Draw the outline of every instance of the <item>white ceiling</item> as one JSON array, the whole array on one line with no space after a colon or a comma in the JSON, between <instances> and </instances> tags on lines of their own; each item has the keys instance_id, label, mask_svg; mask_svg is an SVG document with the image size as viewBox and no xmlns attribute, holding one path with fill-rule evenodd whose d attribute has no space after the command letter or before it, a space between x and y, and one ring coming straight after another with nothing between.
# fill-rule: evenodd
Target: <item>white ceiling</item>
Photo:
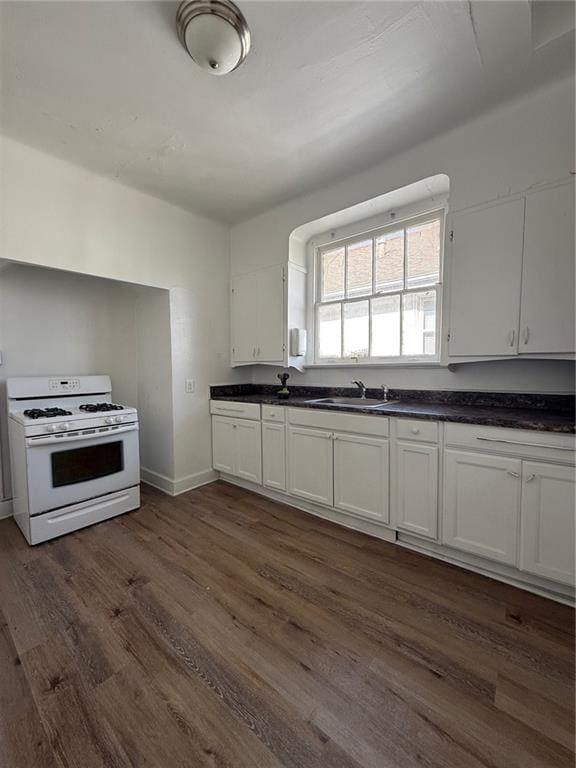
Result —
<instances>
[{"instance_id":1,"label":"white ceiling","mask_svg":"<svg viewBox=\"0 0 576 768\"><path fill-rule=\"evenodd\" d=\"M174 28L175 2L0 2L2 40L1 127L6 134L190 209L230 222L249 217L280 202L345 176L445 129L501 101L573 70L573 3L485 2L281 2L239 2L252 30L253 48L245 64L231 75L216 78L197 68L180 46Z\"/></svg>"}]
</instances>

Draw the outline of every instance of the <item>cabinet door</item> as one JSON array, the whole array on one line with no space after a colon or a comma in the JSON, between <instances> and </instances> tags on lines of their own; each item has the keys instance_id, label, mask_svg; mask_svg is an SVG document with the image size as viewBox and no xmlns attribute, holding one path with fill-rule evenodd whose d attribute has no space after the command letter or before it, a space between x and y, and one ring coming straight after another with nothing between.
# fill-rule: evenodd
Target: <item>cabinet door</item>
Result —
<instances>
[{"instance_id":1,"label":"cabinet door","mask_svg":"<svg viewBox=\"0 0 576 768\"><path fill-rule=\"evenodd\" d=\"M255 273L234 278L232 282L231 307L231 329L232 363L254 363L256 357L258 330L258 281Z\"/></svg>"},{"instance_id":2,"label":"cabinet door","mask_svg":"<svg viewBox=\"0 0 576 768\"><path fill-rule=\"evenodd\" d=\"M333 444L331 432L300 427L290 426L288 433L288 470L289 474L288 489L290 494L324 505L333 506Z\"/></svg>"},{"instance_id":3,"label":"cabinet door","mask_svg":"<svg viewBox=\"0 0 576 768\"><path fill-rule=\"evenodd\" d=\"M212 444L213 468L219 471L234 474L234 459L235 449L234 428L235 420L224 417L212 416Z\"/></svg>"},{"instance_id":4,"label":"cabinet door","mask_svg":"<svg viewBox=\"0 0 576 768\"><path fill-rule=\"evenodd\" d=\"M450 327L449 356L507 356L517 354L523 236L524 200L518 200L471 212L454 215L450 299Z\"/></svg>"},{"instance_id":5,"label":"cabinet door","mask_svg":"<svg viewBox=\"0 0 576 768\"><path fill-rule=\"evenodd\" d=\"M434 446L398 441L394 449L392 467L392 498L393 522L397 528L436 540L438 533L438 448Z\"/></svg>"},{"instance_id":6,"label":"cabinet door","mask_svg":"<svg viewBox=\"0 0 576 768\"><path fill-rule=\"evenodd\" d=\"M282 363L284 356L285 335L284 330L284 273L282 265L271 268L265 269L258 273L258 332L256 358L261 362L277 362Z\"/></svg>"},{"instance_id":7,"label":"cabinet door","mask_svg":"<svg viewBox=\"0 0 576 768\"><path fill-rule=\"evenodd\" d=\"M523 462L523 479L521 523L520 568L534 574L568 584L574 584L575 564L575 468L534 462Z\"/></svg>"},{"instance_id":8,"label":"cabinet door","mask_svg":"<svg viewBox=\"0 0 576 768\"><path fill-rule=\"evenodd\" d=\"M516 565L521 481L520 476L521 460L495 456L448 450L445 452L444 481L443 542L449 546L507 564Z\"/></svg>"},{"instance_id":9,"label":"cabinet door","mask_svg":"<svg viewBox=\"0 0 576 768\"><path fill-rule=\"evenodd\" d=\"M383 439L337 433L334 437L334 506L341 510L385 523L389 522L389 442Z\"/></svg>"},{"instance_id":10,"label":"cabinet door","mask_svg":"<svg viewBox=\"0 0 576 768\"><path fill-rule=\"evenodd\" d=\"M526 201L526 215L519 353L573 353L575 349L575 316L574 303L575 259L574 236L574 185L570 184L528 195Z\"/></svg>"},{"instance_id":11,"label":"cabinet door","mask_svg":"<svg viewBox=\"0 0 576 768\"><path fill-rule=\"evenodd\" d=\"M262 479L261 436L261 426L260 422L237 419L234 422L235 443L234 450L234 475L261 485Z\"/></svg>"},{"instance_id":12,"label":"cabinet door","mask_svg":"<svg viewBox=\"0 0 576 768\"><path fill-rule=\"evenodd\" d=\"M285 424L271 423L264 422L262 425L262 449L263 471L263 485L267 487L279 490L286 490L286 461L285 438Z\"/></svg>"}]
</instances>

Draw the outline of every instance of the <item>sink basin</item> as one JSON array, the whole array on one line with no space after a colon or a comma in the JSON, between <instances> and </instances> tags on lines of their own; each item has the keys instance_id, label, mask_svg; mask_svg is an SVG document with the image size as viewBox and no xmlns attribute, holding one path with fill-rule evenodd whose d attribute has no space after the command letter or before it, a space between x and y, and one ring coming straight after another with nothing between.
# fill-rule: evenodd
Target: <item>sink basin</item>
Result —
<instances>
[{"instance_id":1,"label":"sink basin","mask_svg":"<svg viewBox=\"0 0 576 768\"><path fill-rule=\"evenodd\" d=\"M350 407L362 409L377 409L392 404L398 401L384 401L380 399L370 398L348 397L328 397L306 401L311 404L322 404L350 408Z\"/></svg>"}]
</instances>

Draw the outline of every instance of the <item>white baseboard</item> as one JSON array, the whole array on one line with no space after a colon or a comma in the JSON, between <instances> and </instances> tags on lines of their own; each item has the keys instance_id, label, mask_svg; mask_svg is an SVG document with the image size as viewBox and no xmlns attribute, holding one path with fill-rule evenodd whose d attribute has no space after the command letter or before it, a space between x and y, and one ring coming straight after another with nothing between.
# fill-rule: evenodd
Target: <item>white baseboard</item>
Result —
<instances>
[{"instance_id":1,"label":"white baseboard","mask_svg":"<svg viewBox=\"0 0 576 768\"><path fill-rule=\"evenodd\" d=\"M176 496L206 484L213 482L218 478L218 474L211 469L196 473L180 478L171 478L143 467L141 469L141 481L171 496Z\"/></svg>"},{"instance_id":2,"label":"white baseboard","mask_svg":"<svg viewBox=\"0 0 576 768\"><path fill-rule=\"evenodd\" d=\"M12 499L0 500L0 519L11 517L13 513L12 506Z\"/></svg>"}]
</instances>

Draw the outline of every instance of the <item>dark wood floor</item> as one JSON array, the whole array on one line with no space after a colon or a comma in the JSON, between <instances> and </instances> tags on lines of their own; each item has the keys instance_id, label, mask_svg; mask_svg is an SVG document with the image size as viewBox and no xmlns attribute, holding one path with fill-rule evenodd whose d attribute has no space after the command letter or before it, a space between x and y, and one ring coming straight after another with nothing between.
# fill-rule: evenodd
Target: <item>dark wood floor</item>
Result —
<instances>
[{"instance_id":1,"label":"dark wood floor","mask_svg":"<svg viewBox=\"0 0 576 768\"><path fill-rule=\"evenodd\" d=\"M412 766L474 768L560 768L573 765L573 613L569 608L341 528L224 483L217 483L172 499L146 487L141 510L31 549L10 519L0 523L0 767L5 768L123 766L166 768L405 768Z\"/></svg>"}]
</instances>

